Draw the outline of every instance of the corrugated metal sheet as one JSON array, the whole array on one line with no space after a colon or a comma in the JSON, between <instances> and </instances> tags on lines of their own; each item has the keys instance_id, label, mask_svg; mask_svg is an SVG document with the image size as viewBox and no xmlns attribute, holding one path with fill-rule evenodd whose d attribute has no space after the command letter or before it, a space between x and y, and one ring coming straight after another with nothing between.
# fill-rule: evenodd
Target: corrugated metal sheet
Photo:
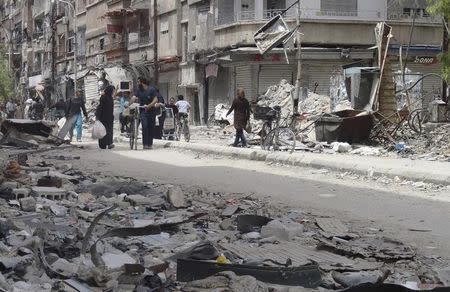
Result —
<instances>
[{"instance_id":1,"label":"corrugated metal sheet","mask_svg":"<svg viewBox=\"0 0 450 292\"><path fill-rule=\"evenodd\" d=\"M252 71L251 66L238 66L235 68L236 72L236 88L242 88L245 90L246 96L249 99L254 96L252 79Z\"/></svg>"},{"instance_id":2,"label":"corrugated metal sheet","mask_svg":"<svg viewBox=\"0 0 450 292\"><path fill-rule=\"evenodd\" d=\"M317 61L305 62L303 69L302 75L307 81L308 86L309 90L313 91L315 87L315 83L318 83L318 85L316 93L324 95L330 95L330 80L331 76L342 70L342 65L345 64L341 61L337 61L327 60L325 61Z\"/></svg>"},{"instance_id":3,"label":"corrugated metal sheet","mask_svg":"<svg viewBox=\"0 0 450 292\"><path fill-rule=\"evenodd\" d=\"M93 102L97 102L99 100L98 83L98 77L95 75L87 75L84 79L84 88L85 92L86 104L87 109L91 108L93 103Z\"/></svg>"},{"instance_id":4,"label":"corrugated metal sheet","mask_svg":"<svg viewBox=\"0 0 450 292\"><path fill-rule=\"evenodd\" d=\"M282 79L286 79L290 84L294 84L294 69L293 65L285 64L281 65L261 65L259 76L258 90L258 94L262 94L266 92L268 88L273 85L279 84Z\"/></svg>"}]
</instances>

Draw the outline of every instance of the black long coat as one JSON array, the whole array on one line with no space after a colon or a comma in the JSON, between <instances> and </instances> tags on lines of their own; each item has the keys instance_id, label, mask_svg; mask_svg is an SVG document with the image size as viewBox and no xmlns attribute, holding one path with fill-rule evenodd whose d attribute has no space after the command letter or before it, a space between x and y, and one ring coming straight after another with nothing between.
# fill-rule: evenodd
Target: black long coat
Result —
<instances>
[{"instance_id":1,"label":"black long coat","mask_svg":"<svg viewBox=\"0 0 450 292\"><path fill-rule=\"evenodd\" d=\"M235 98L230 109L227 114L228 116L233 110L234 112L234 126L236 130L246 129L247 123L250 117L250 105L248 100L244 97L238 97L236 98Z\"/></svg>"}]
</instances>

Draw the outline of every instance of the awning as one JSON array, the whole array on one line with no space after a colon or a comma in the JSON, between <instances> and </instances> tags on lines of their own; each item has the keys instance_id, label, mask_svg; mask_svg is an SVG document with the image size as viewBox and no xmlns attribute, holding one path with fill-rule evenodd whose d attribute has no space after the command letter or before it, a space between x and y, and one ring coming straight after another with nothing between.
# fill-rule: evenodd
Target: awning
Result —
<instances>
[{"instance_id":1,"label":"awning","mask_svg":"<svg viewBox=\"0 0 450 292\"><path fill-rule=\"evenodd\" d=\"M374 55L373 50L367 49L350 49L348 50L336 48L326 48L306 47L302 47L302 59L307 60L335 60L342 59L342 53L349 54L349 59L373 59ZM237 61L234 59L239 56L252 55L257 55L261 56L258 48L254 47L244 47L230 50L231 56L233 61ZM264 61L264 58L272 58L269 56L278 55L282 55L282 59L284 60L284 52L283 48L275 48L257 60L253 60L259 62ZM296 54L296 50L290 50L292 51L287 51L291 59L291 56Z\"/></svg>"},{"instance_id":2,"label":"awning","mask_svg":"<svg viewBox=\"0 0 450 292\"><path fill-rule=\"evenodd\" d=\"M132 79L128 77L127 76L127 72L125 69L115 66L117 67L105 68L104 69L105 73L106 71L107 77L112 85L117 86L119 85L121 81L126 81Z\"/></svg>"},{"instance_id":3,"label":"awning","mask_svg":"<svg viewBox=\"0 0 450 292\"><path fill-rule=\"evenodd\" d=\"M409 47L409 56L435 56L441 53L442 51L442 47L438 45L413 45ZM398 56L399 54L400 45L396 44L391 44L389 47L389 52L388 50L389 55L391 55ZM403 53L405 54L408 49L408 45L403 45Z\"/></svg>"},{"instance_id":4,"label":"awning","mask_svg":"<svg viewBox=\"0 0 450 292\"><path fill-rule=\"evenodd\" d=\"M90 73L90 70L88 69L87 69L77 72L77 80L84 78L84 77ZM67 76L69 78L73 80L75 79L75 75L73 74L71 74Z\"/></svg>"}]
</instances>

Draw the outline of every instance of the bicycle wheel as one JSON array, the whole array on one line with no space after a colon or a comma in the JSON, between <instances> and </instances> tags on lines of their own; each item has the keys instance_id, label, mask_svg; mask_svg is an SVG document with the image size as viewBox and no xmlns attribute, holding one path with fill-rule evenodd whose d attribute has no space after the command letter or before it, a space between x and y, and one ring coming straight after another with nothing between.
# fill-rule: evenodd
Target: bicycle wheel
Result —
<instances>
[{"instance_id":1,"label":"bicycle wheel","mask_svg":"<svg viewBox=\"0 0 450 292\"><path fill-rule=\"evenodd\" d=\"M187 122L187 120L185 120L183 124L183 134L186 142L189 142L190 140L190 135L189 126Z\"/></svg>"},{"instance_id":2,"label":"bicycle wheel","mask_svg":"<svg viewBox=\"0 0 450 292\"><path fill-rule=\"evenodd\" d=\"M422 110L417 110L412 112L409 121L408 120L410 126L412 130L419 134L421 134L423 130L423 126L429 119L429 111L425 110L420 109Z\"/></svg>"},{"instance_id":3,"label":"bicycle wheel","mask_svg":"<svg viewBox=\"0 0 450 292\"><path fill-rule=\"evenodd\" d=\"M137 150L138 139L139 135L139 117L137 117L134 121L133 131L134 133L134 149Z\"/></svg>"},{"instance_id":4,"label":"bicycle wheel","mask_svg":"<svg viewBox=\"0 0 450 292\"><path fill-rule=\"evenodd\" d=\"M131 122L130 128L131 130L129 136L129 141L130 149L132 150L134 149L135 139L135 134L134 127L135 121L134 118Z\"/></svg>"},{"instance_id":5,"label":"bicycle wheel","mask_svg":"<svg viewBox=\"0 0 450 292\"><path fill-rule=\"evenodd\" d=\"M264 148L264 142L268 134L271 130L271 128L268 122L265 122L262 127L262 129L260 133L260 144L262 148L263 150Z\"/></svg>"},{"instance_id":6,"label":"bicycle wheel","mask_svg":"<svg viewBox=\"0 0 450 292\"><path fill-rule=\"evenodd\" d=\"M295 150L296 140L294 132L289 128L284 127L282 128L276 128L269 132L264 141L263 146L263 150L274 151L289 151L290 154Z\"/></svg>"}]
</instances>

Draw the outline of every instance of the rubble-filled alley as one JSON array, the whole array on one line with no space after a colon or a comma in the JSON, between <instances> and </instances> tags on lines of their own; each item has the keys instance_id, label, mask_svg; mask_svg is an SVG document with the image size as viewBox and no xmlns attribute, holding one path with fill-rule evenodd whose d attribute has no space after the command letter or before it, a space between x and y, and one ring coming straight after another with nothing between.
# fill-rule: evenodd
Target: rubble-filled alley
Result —
<instances>
[{"instance_id":1,"label":"rubble-filled alley","mask_svg":"<svg viewBox=\"0 0 450 292\"><path fill-rule=\"evenodd\" d=\"M337 290L358 291L410 291L450 286L448 259L423 250L399 239L374 221L342 220L335 216L279 203L250 193L219 190L206 186L196 188L195 183L178 185L168 183L178 181L178 173L160 180L160 163L148 161L148 167L135 168L133 161L127 172L122 159L135 159L123 156L113 159L109 156L122 154L109 152L102 162L88 145L86 149L66 148L40 153L29 152L25 159L20 150L2 151L1 206L2 227L1 288L5 291L328 291ZM423 234L431 232L419 224L410 227L409 233ZM122 161L122 169L114 168ZM181 172L190 170L180 166ZM135 175L148 170L148 174Z\"/></svg>"}]
</instances>

